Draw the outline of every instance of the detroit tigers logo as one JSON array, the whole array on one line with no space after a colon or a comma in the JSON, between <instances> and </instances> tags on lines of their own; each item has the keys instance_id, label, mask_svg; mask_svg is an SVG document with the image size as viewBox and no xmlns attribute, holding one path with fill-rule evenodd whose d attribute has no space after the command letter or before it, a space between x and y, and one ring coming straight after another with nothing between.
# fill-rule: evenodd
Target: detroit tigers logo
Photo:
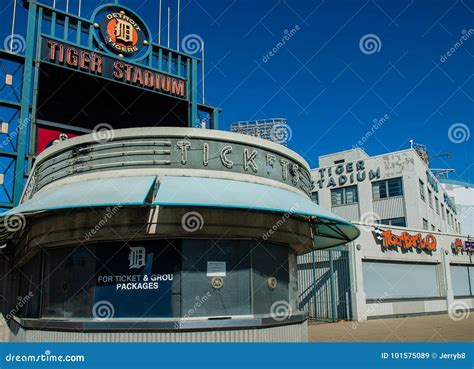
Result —
<instances>
[{"instance_id":1,"label":"detroit tigers logo","mask_svg":"<svg viewBox=\"0 0 474 369\"><path fill-rule=\"evenodd\" d=\"M146 251L144 247L130 247L130 251L128 259L129 259L129 269L138 268L145 266L146 262Z\"/></svg>"}]
</instances>

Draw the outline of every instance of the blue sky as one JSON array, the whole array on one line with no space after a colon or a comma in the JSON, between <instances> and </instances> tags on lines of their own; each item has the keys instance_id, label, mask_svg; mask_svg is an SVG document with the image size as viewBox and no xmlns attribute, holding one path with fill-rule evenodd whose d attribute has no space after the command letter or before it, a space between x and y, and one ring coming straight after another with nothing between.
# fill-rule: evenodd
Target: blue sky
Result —
<instances>
[{"instance_id":1,"label":"blue sky","mask_svg":"<svg viewBox=\"0 0 474 369\"><path fill-rule=\"evenodd\" d=\"M432 157L432 168L456 168L450 177L474 181L473 157L474 63L474 1L462 1L366 1L346 0L342 1L214 0L182 0L181 35L198 34L205 42L206 58L206 103L222 107L220 129L227 129L232 121L279 117L287 117L291 131L290 147L305 157L312 167L317 166L318 155L351 148L370 131L374 132L362 146L370 156L409 147L409 138L426 145ZM130 1L119 2L136 10L147 22L156 39L158 0ZM359 47L361 38L368 34L376 36L376 51ZM285 32L299 28L271 58L268 54L284 36ZM83 0L83 15L100 2ZM2 16L11 19L11 5L3 9ZM373 130L374 120L386 119L377 130ZM171 46L176 46L175 26L173 22ZM172 18L176 16L176 0L172 0ZM76 9L78 0L70 0L70 8ZM3 23L2 32L9 29L10 25ZM58 0L58 4L64 7L66 0ZM458 134L450 138L450 128ZM445 55L452 47L454 51L451 56ZM451 154L451 159L436 155ZM161 35L166 43L166 29ZM464 35L462 45L455 46Z\"/></svg>"}]
</instances>

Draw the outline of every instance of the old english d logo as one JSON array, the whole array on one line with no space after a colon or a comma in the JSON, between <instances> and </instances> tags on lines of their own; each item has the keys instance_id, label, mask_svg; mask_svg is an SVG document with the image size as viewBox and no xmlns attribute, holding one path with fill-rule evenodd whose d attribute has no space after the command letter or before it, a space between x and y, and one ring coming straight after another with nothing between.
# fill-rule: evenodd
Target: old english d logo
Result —
<instances>
[{"instance_id":1,"label":"old english d logo","mask_svg":"<svg viewBox=\"0 0 474 369\"><path fill-rule=\"evenodd\" d=\"M141 18L130 10L122 6L114 5L105 5L98 8L94 14L94 27L99 31L96 38L99 48L103 49L107 49L120 57L127 57L135 59L141 59L146 55L150 48L149 31L147 27Z\"/></svg>"},{"instance_id":2,"label":"old english d logo","mask_svg":"<svg viewBox=\"0 0 474 369\"><path fill-rule=\"evenodd\" d=\"M138 268L145 266L146 255L146 251L144 247L130 247L130 251L128 259L129 259L129 269Z\"/></svg>"},{"instance_id":3,"label":"old english d logo","mask_svg":"<svg viewBox=\"0 0 474 369\"><path fill-rule=\"evenodd\" d=\"M131 51L136 47L138 40L138 32L132 25L129 21L123 19L117 18L113 18L108 21L106 28L107 35L113 46L114 45L121 46L127 50ZM122 51L126 52L123 48Z\"/></svg>"}]
</instances>

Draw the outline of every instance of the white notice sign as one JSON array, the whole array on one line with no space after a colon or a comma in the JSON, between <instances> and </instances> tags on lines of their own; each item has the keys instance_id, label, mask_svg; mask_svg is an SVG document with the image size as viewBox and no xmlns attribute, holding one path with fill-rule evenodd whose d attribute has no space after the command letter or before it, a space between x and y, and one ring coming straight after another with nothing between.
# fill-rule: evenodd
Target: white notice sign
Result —
<instances>
[{"instance_id":1,"label":"white notice sign","mask_svg":"<svg viewBox=\"0 0 474 369\"><path fill-rule=\"evenodd\" d=\"M214 276L218 276L225 277L226 275L226 262L218 261L208 261L207 264L207 276L214 277Z\"/></svg>"}]
</instances>

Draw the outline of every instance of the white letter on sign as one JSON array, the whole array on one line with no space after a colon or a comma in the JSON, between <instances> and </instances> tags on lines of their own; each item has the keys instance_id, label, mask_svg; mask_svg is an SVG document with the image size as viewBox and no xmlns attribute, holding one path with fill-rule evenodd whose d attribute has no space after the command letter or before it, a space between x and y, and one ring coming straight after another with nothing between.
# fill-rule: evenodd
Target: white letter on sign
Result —
<instances>
[{"instance_id":1,"label":"white letter on sign","mask_svg":"<svg viewBox=\"0 0 474 369\"><path fill-rule=\"evenodd\" d=\"M220 154L221 160L223 165L230 169L232 168L234 163L230 160L227 158L227 154L230 154L232 151L232 146L228 145L227 145L223 147Z\"/></svg>"}]
</instances>

